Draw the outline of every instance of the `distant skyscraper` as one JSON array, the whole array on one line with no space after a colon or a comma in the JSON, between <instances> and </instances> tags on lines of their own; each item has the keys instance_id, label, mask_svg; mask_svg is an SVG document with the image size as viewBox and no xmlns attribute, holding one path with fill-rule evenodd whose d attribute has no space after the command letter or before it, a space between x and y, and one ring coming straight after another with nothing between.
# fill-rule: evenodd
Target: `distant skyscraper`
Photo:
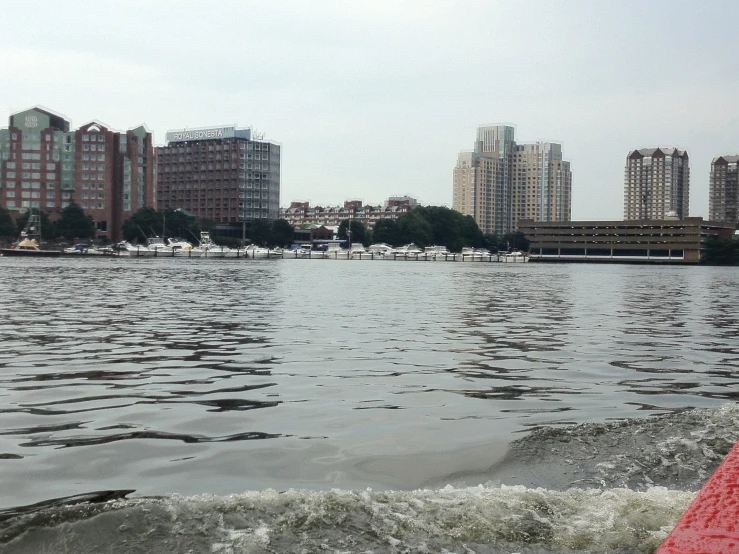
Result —
<instances>
[{"instance_id":1,"label":"distant skyscraper","mask_svg":"<svg viewBox=\"0 0 739 554\"><path fill-rule=\"evenodd\" d=\"M739 175L738 171L739 155L717 157L712 160L709 187L709 220L739 224Z\"/></svg>"},{"instance_id":2,"label":"distant skyscraper","mask_svg":"<svg viewBox=\"0 0 739 554\"><path fill-rule=\"evenodd\" d=\"M571 187L572 179L569 162L562 161L562 145L546 142L516 145L513 126L480 126L477 131L477 138L473 152L460 152L454 172L453 197L453 208L463 214L473 216L482 232L503 234L516 230L520 219L533 219L539 221L568 221L571 216Z\"/></svg>"},{"instance_id":3,"label":"distant skyscraper","mask_svg":"<svg viewBox=\"0 0 739 554\"><path fill-rule=\"evenodd\" d=\"M661 220L669 217L686 218L689 214L689 158L687 152L672 148L649 148L631 151L628 155L625 169L624 190L624 220L651 219Z\"/></svg>"}]
</instances>

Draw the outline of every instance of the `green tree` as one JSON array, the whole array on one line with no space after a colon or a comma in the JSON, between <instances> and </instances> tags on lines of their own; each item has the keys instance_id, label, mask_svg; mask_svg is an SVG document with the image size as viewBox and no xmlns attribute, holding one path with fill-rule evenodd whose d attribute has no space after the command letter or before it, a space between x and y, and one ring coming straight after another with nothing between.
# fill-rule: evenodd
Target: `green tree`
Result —
<instances>
[{"instance_id":1,"label":"green tree","mask_svg":"<svg viewBox=\"0 0 739 554\"><path fill-rule=\"evenodd\" d=\"M423 212L418 212L423 208L416 208L410 212L401 216L397 220L397 224L399 232L399 242L404 244L411 243L415 243L418 247L422 248L433 243L433 231L432 227L424 217Z\"/></svg>"},{"instance_id":2,"label":"green tree","mask_svg":"<svg viewBox=\"0 0 739 554\"><path fill-rule=\"evenodd\" d=\"M62 209L60 217L56 225L56 232L57 236L62 236L68 240L76 238L92 238L95 234L95 225L92 216L86 215L83 209L77 203L72 203Z\"/></svg>"},{"instance_id":3,"label":"green tree","mask_svg":"<svg viewBox=\"0 0 739 554\"><path fill-rule=\"evenodd\" d=\"M272 244L272 234L270 225L265 220L255 219L251 223L248 233L249 238L252 244L263 246Z\"/></svg>"},{"instance_id":4,"label":"green tree","mask_svg":"<svg viewBox=\"0 0 739 554\"><path fill-rule=\"evenodd\" d=\"M501 250L500 237L495 233L488 233L483 236L484 246L487 249L492 252L496 252ZM505 248L505 242L502 247Z\"/></svg>"},{"instance_id":5,"label":"green tree","mask_svg":"<svg viewBox=\"0 0 739 554\"><path fill-rule=\"evenodd\" d=\"M501 250L506 249L528 251L530 242L526 237L524 233L520 231L514 231L516 232L509 233L503 236L500 242Z\"/></svg>"},{"instance_id":6,"label":"green tree","mask_svg":"<svg viewBox=\"0 0 739 554\"><path fill-rule=\"evenodd\" d=\"M7 208L0 207L0 237L7 238L15 238L19 235L16 227L16 223L9 210L5 209Z\"/></svg>"},{"instance_id":7,"label":"green tree","mask_svg":"<svg viewBox=\"0 0 739 554\"><path fill-rule=\"evenodd\" d=\"M373 241L379 243L385 243L393 246L397 246L401 244L400 233L396 221L392 219L382 219L377 221L374 227L372 235L373 237Z\"/></svg>"},{"instance_id":8,"label":"green tree","mask_svg":"<svg viewBox=\"0 0 739 554\"><path fill-rule=\"evenodd\" d=\"M739 241L728 238L719 239L715 238L710 238L706 244L706 252L702 262L708 265L739 265Z\"/></svg>"},{"instance_id":9,"label":"green tree","mask_svg":"<svg viewBox=\"0 0 739 554\"><path fill-rule=\"evenodd\" d=\"M198 234L202 229L202 231L211 232L215 229L216 223L214 220L207 218L201 218L196 221L196 225L198 228Z\"/></svg>"},{"instance_id":10,"label":"green tree","mask_svg":"<svg viewBox=\"0 0 739 554\"><path fill-rule=\"evenodd\" d=\"M407 243L412 242L421 247L433 244L446 246L450 251L460 251L464 246L481 247L486 246L489 242L483 235L474 219L470 216L466 216L454 210L441 206L429 206L416 208L398 218L396 223L399 235L396 243Z\"/></svg>"},{"instance_id":11,"label":"green tree","mask_svg":"<svg viewBox=\"0 0 739 554\"><path fill-rule=\"evenodd\" d=\"M163 227L160 234L164 237L175 237L190 240L190 232L195 226L195 218L187 215L186 213L180 210L168 209L163 212Z\"/></svg>"},{"instance_id":12,"label":"green tree","mask_svg":"<svg viewBox=\"0 0 739 554\"><path fill-rule=\"evenodd\" d=\"M273 222L271 232L272 230L272 240L275 245L282 247L288 247L293 243L294 235L294 228L284 219L278 219Z\"/></svg>"},{"instance_id":13,"label":"green tree","mask_svg":"<svg viewBox=\"0 0 739 554\"><path fill-rule=\"evenodd\" d=\"M351 219L353 220L343 220L340 224L338 230L338 238L344 240L348 239L348 230L351 229L351 243L360 243L364 244L368 237L367 234L367 230L364 224L360 221Z\"/></svg>"},{"instance_id":14,"label":"green tree","mask_svg":"<svg viewBox=\"0 0 739 554\"><path fill-rule=\"evenodd\" d=\"M124 222L122 229L123 235L125 240L132 242L136 241L141 242L145 242L149 236L160 234L163 227L163 215L152 207L145 207L140 209Z\"/></svg>"}]
</instances>

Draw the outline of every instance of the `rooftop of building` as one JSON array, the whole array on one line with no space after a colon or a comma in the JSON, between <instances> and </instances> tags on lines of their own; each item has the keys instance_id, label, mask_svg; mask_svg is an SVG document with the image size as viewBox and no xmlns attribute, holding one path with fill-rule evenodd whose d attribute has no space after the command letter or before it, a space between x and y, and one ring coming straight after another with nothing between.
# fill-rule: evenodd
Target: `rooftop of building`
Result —
<instances>
[{"instance_id":1,"label":"rooftop of building","mask_svg":"<svg viewBox=\"0 0 739 554\"><path fill-rule=\"evenodd\" d=\"M655 157L664 157L668 156L677 157L682 157L687 158L688 156L687 151L672 147L670 148L657 147L653 148L644 148L631 151L627 157L631 159L638 159L646 157L654 158Z\"/></svg>"},{"instance_id":2,"label":"rooftop of building","mask_svg":"<svg viewBox=\"0 0 739 554\"><path fill-rule=\"evenodd\" d=\"M730 164L739 163L739 155L726 155L724 156L720 156L712 160L712 164Z\"/></svg>"}]
</instances>

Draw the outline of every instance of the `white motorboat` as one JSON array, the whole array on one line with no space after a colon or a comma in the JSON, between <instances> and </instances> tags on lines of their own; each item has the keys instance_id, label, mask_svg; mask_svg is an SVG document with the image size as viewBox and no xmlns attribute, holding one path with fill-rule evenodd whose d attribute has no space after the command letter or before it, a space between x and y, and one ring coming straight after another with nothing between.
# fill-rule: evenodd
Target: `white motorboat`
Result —
<instances>
[{"instance_id":1,"label":"white motorboat","mask_svg":"<svg viewBox=\"0 0 739 554\"><path fill-rule=\"evenodd\" d=\"M289 249L283 250L283 258L292 259L305 258L310 257L311 251L301 246L296 246Z\"/></svg>"},{"instance_id":2,"label":"white motorboat","mask_svg":"<svg viewBox=\"0 0 739 554\"><path fill-rule=\"evenodd\" d=\"M153 252L155 256L166 256L173 257L174 251L172 247L164 242L163 238L156 236L150 237L147 241L147 248Z\"/></svg>"},{"instance_id":3,"label":"white motorboat","mask_svg":"<svg viewBox=\"0 0 739 554\"><path fill-rule=\"evenodd\" d=\"M348 256L352 259L373 259L374 255L369 251L360 243L354 243L350 245Z\"/></svg>"},{"instance_id":4,"label":"white motorboat","mask_svg":"<svg viewBox=\"0 0 739 554\"><path fill-rule=\"evenodd\" d=\"M198 249L202 252L201 257L212 258L224 258L231 250L230 248L217 245L211 238L209 232L201 232L200 243ZM236 251L234 251L233 256L236 257Z\"/></svg>"},{"instance_id":5,"label":"white motorboat","mask_svg":"<svg viewBox=\"0 0 739 554\"><path fill-rule=\"evenodd\" d=\"M63 252L66 254L91 255L114 255L116 252L110 247L90 245L83 243L78 243L69 248L65 248Z\"/></svg>"},{"instance_id":6,"label":"white motorboat","mask_svg":"<svg viewBox=\"0 0 739 554\"><path fill-rule=\"evenodd\" d=\"M265 259L270 257L270 250L266 248L261 247L254 245L248 245L243 251L246 257L254 259Z\"/></svg>"},{"instance_id":7,"label":"white motorboat","mask_svg":"<svg viewBox=\"0 0 739 554\"><path fill-rule=\"evenodd\" d=\"M483 258L482 253L471 247L464 247L461 252L462 260L463 262L467 262L482 261Z\"/></svg>"},{"instance_id":8,"label":"white motorboat","mask_svg":"<svg viewBox=\"0 0 739 554\"><path fill-rule=\"evenodd\" d=\"M367 250L373 254L375 258L381 258L385 259L388 254L392 254L395 250L394 248L386 243L376 243L369 246Z\"/></svg>"},{"instance_id":9,"label":"white motorboat","mask_svg":"<svg viewBox=\"0 0 739 554\"><path fill-rule=\"evenodd\" d=\"M524 263L529 262L529 257L521 251L515 251L511 252L498 252L498 261L506 263Z\"/></svg>"},{"instance_id":10,"label":"white motorboat","mask_svg":"<svg viewBox=\"0 0 739 554\"><path fill-rule=\"evenodd\" d=\"M413 243L411 243L400 247L395 250L395 259L412 259L416 260L420 258L418 257L424 252Z\"/></svg>"},{"instance_id":11,"label":"white motorboat","mask_svg":"<svg viewBox=\"0 0 739 554\"><path fill-rule=\"evenodd\" d=\"M441 246L431 245L433 246L428 246L423 250L426 255L426 259L437 261L452 261L455 259L455 255L449 252L446 246Z\"/></svg>"},{"instance_id":12,"label":"white motorboat","mask_svg":"<svg viewBox=\"0 0 739 554\"><path fill-rule=\"evenodd\" d=\"M329 244L326 251L328 259L350 259L350 250L343 248L338 244Z\"/></svg>"},{"instance_id":13,"label":"white motorboat","mask_svg":"<svg viewBox=\"0 0 739 554\"><path fill-rule=\"evenodd\" d=\"M150 250L145 246L138 245L134 245L127 241L124 241L117 244L115 248L120 256L139 257L151 257L154 255L154 251Z\"/></svg>"}]
</instances>

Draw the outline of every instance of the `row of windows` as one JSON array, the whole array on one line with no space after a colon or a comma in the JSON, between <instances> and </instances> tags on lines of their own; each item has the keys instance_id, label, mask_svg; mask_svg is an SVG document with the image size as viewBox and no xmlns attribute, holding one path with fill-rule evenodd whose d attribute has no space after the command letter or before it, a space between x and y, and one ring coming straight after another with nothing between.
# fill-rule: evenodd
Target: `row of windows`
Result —
<instances>
[{"instance_id":1,"label":"row of windows","mask_svg":"<svg viewBox=\"0 0 739 554\"><path fill-rule=\"evenodd\" d=\"M236 150L236 144L241 150L270 151L270 145L272 151L279 151L279 146L268 143L262 143L247 141L230 141L222 143L199 143L184 145L171 145L159 148L159 152L164 154L179 153L189 153L221 151Z\"/></svg>"},{"instance_id":2,"label":"row of windows","mask_svg":"<svg viewBox=\"0 0 739 554\"><path fill-rule=\"evenodd\" d=\"M101 135L89 134L83 134L82 137L82 141L85 142L96 142L94 141L101 142L105 142L105 135L99 134Z\"/></svg>"},{"instance_id":3,"label":"row of windows","mask_svg":"<svg viewBox=\"0 0 739 554\"><path fill-rule=\"evenodd\" d=\"M91 145L87 144L83 144L82 146L82 150L85 151L105 151L105 145L97 145L93 144Z\"/></svg>"}]
</instances>

